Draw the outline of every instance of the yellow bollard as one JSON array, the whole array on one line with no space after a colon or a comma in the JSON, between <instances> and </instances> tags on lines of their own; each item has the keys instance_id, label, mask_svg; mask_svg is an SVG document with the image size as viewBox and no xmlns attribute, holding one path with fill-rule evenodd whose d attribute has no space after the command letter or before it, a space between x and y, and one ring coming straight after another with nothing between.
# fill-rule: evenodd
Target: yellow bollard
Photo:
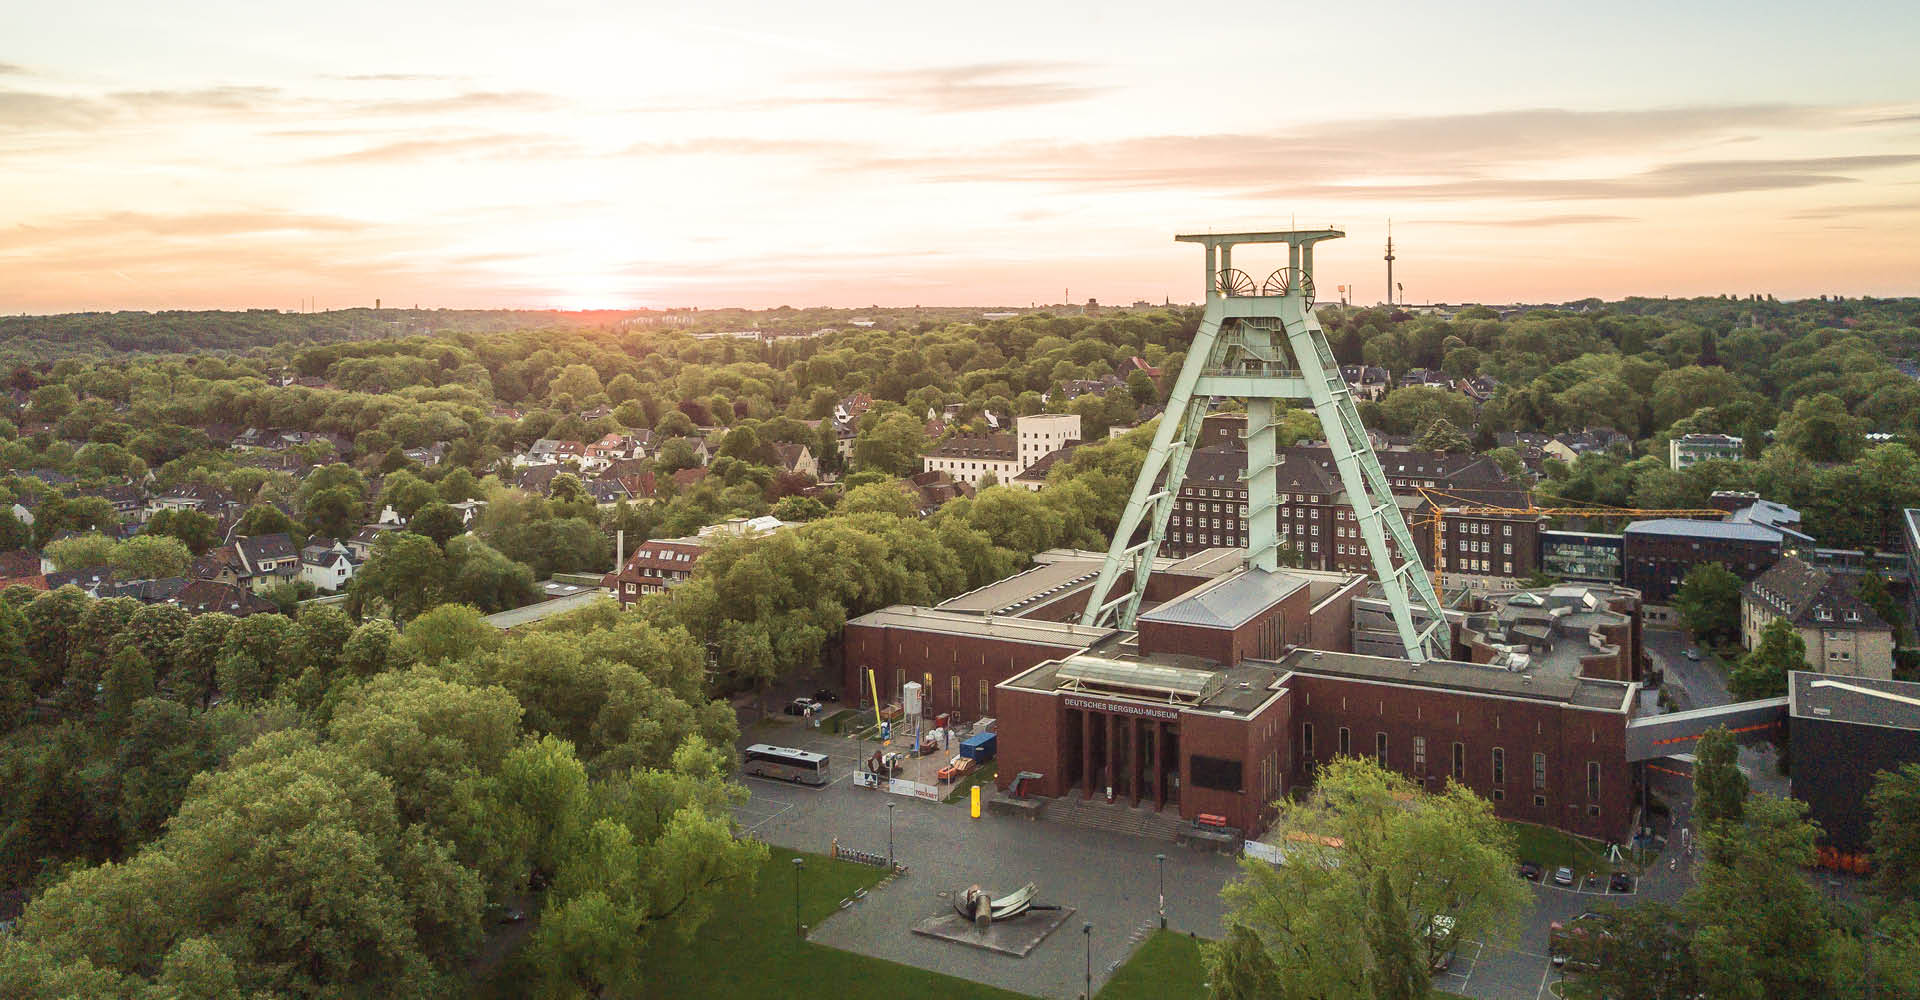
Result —
<instances>
[{"instance_id":1,"label":"yellow bollard","mask_svg":"<svg viewBox=\"0 0 1920 1000\"><path fill-rule=\"evenodd\" d=\"M972 818L980 818L981 814L981 795L980 786L975 785L970 788L970 810Z\"/></svg>"}]
</instances>

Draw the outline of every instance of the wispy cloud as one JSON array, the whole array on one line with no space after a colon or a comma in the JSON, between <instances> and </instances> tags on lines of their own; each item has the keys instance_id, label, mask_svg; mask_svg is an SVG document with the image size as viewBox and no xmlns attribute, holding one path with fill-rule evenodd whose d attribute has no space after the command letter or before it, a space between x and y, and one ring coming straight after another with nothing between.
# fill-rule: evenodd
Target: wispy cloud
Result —
<instances>
[{"instance_id":1,"label":"wispy cloud","mask_svg":"<svg viewBox=\"0 0 1920 1000\"><path fill-rule=\"evenodd\" d=\"M367 230L371 224L336 216L311 215L274 211L225 211L215 212L170 214L119 212L62 218L35 224L19 224L0 230L0 250L39 248L98 240L118 242L131 238L146 237L165 239L218 240L227 238L308 233L349 233Z\"/></svg>"},{"instance_id":2,"label":"wispy cloud","mask_svg":"<svg viewBox=\"0 0 1920 1000\"><path fill-rule=\"evenodd\" d=\"M18 64L6 62L0 62L0 75L25 75L30 72L25 66Z\"/></svg>"},{"instance_id":3,"label":"wispy cloud","mask_svg":"<svg viewBox=\"0 0 1920 1000\"><path fill-rule=\"evenodd\" d=\"M576 154L580 150L576 144L551 135L537 134L490 133L452 138L399 140L348 152L310 158L303 162L312 165L360 165L391 164L465 157L481 154L521 159L544 158Z\"/></svg>"},{"instance_id":4,"label":"wispy cloud","mask_svg":"<svg viewBox=\"0 0 1920 1000\"><path fill-rule=\"evenodd\" d=\"M1273 132L1139 137L1098 143L1006 146L959 155L915 154L877 157L849 165L853 168L936 180L1044 184L1073 189L1180 190L1240 196L1421 199L1584 199L1689 197L1736 191L1789 189L1850 182L1858 172L1908 166L1920 157L1901 153L1783 159L1687 159L1738 132L1812 135L1848 124L1844 110L1772 104L1609 111L1548 109L1318 123ZM1637 160L1649 165L1584 176L1565 170L1564 163Z\"/></svg>"},{"instance_id":5,"label":"wispy cloud","mask_svg":"<svg viewBox=\"0 0 1920 1000\"><path fill-rule=\"evenodd\" d=\"M523 91L472 91L434 97L383 100L360 103L341 110L354 114L387 115L418 115L422 116L466 112L535 111L554 110L566 103L553 94Z\"/></svg>"},{"instance_id":6,"label":"wispy cloud","mask_svg":"<svg viewBox=\"0 0 1920 1000\"><path fill-rule=\"evenodd\" d=\"M748 97L655 102L627 107L634 113L744 112L775 112L803 107L840 106L906 110L933 113L985 112L1037 107L1090 99L1112 91L1112 87L1079 79L1091 68L1077 63L1038 61L1005 61L866 72L853 75L817 75L794 78L782 93Z\"/></svg>"},{"instance_id":7,"label":"wispy cloud","mask_svg":"<svg viewBox=\"0 0 1920 1000\"><path fill-rule=\"evenodd\" d=\"M1452 219L1426 220L1425 225L1446 226L1505 228L1542 228L1571 225L1585 225L1634 222L1639 220L1629 216L1582 213L1563 214L1516 218Z\"/></svg>"},{"instance_id":8,"label":"wispy cloud","mask_svg":"<svg viewBox=\"0 0 1920 1000\"><path fill-rule=\"evenodd\" d=\"M450 75L394 72L396 73L349 74L326 74L319 77L323 79L351 82L448 82L464 78Z\"/></svg>"},{"instance_id":9,"label":"wispy cloud","mask_svg":"<svg viewBox=\"0 0 1920 1000\"><path fill-rule=\"evenodd\" d=\"M1037 61L1005 61L875 72L854 79L855 87L865 100L895 104L941 113L993 111L1058 104L1089 99L1113 88L1085 83L1079 78L1088 68L1076 63Z\"/></svg>"}]
</instances>

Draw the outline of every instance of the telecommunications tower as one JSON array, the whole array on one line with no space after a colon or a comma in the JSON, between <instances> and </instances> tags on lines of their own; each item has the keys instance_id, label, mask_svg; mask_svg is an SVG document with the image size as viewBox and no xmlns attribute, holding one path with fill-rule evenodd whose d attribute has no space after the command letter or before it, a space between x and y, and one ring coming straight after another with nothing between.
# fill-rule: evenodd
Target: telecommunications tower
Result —
<instances>
[{"instance_id":1,"label":"telecommunications tower","mask_svg":"<svg viewBox=\"0 0 1920 1000\"><path fill-rule=\"evenodd\" d=\"M1409 660L1447 657L1450 638L1438 598L1361 422L1350 391L1313 312L1313 246L1346 235L1338 229L1175 236L1177 241L1201 244L1205 248L1206 307L1082 617L1082 623L1131 629L1212 397L1232 397L1246 400L1246 559L1249 569L1278 570L1277 403L1291 399L1309 402L1318 417L1344 490ZM1233 248L1242 244L1286 244L1289 261L1259 284L1232 264ZM1109 598L1123 575L1129 578L1128 591ZM1144 540L1132 540L1145 524Z\"/></svg>"},{"instance_id":2,"label":"telecommunications tower","mask_svg":"<svg viewBox=\"0 0 1920 1000\"><path fill-rule=\"evenodd\" d=\"M1391 224L1389 219L1388 226L1388 234L1384 259L1386 263L1386 284L1387 290L1386 305L1393 306L1395 298L1395 284L1393 274L1393 265L1395 258L1391 233Z\"/></svg>"}]
</instances>

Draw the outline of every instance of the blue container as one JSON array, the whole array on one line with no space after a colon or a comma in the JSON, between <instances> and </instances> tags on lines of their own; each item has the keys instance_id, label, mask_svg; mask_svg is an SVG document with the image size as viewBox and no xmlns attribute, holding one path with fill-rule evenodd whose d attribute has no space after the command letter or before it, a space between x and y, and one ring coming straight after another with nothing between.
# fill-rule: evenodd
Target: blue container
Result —
<instances>
[{"instance_id":1,"label":"blue container","mask_svg":"<svg viewBox=\"0 0 1920 1000\"><path fill-rule=\"evenodd\" d=\"M986 732L969 737L960 744L960 756L982 763L993 759L996 750L997 734L992 732Z\"/></svg>"}]
</instances>

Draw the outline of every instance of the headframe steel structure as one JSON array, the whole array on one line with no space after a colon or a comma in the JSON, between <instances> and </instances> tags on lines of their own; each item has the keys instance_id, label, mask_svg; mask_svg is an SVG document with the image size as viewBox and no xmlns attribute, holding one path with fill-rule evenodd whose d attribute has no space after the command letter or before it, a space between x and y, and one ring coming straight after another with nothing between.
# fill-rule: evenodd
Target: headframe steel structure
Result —
<instances>
[{"instance_id":1,"label":"headframe steel structure","mask_svg":"<svg viewBox=\"0 0 1920 1000\"><path fill-rule=\"evenodd\" d=\"M1295 400L1309 401L1321 424L1344 489L1408 657L1417 661L1447 657L1451 638L1439 600L1363 426L1349 388L1312 309L1314 244L1346 235L1338 229L1176 236L1175 240L1204 246L1207 291L1204 315L1183 364L1081 620L1083 624L1132 628L1212 396L1246 400L1246 559L1250 568L1278 569L1276 402ZM1232 264L1233 247L1244 244L1286 244L1290 261L1259 284ZM1131 575L1129 591L1109 598L1122 574ZM1143 522L1148 526L1143 541L1133 541Z\"/></svg>"}]
</instances>

